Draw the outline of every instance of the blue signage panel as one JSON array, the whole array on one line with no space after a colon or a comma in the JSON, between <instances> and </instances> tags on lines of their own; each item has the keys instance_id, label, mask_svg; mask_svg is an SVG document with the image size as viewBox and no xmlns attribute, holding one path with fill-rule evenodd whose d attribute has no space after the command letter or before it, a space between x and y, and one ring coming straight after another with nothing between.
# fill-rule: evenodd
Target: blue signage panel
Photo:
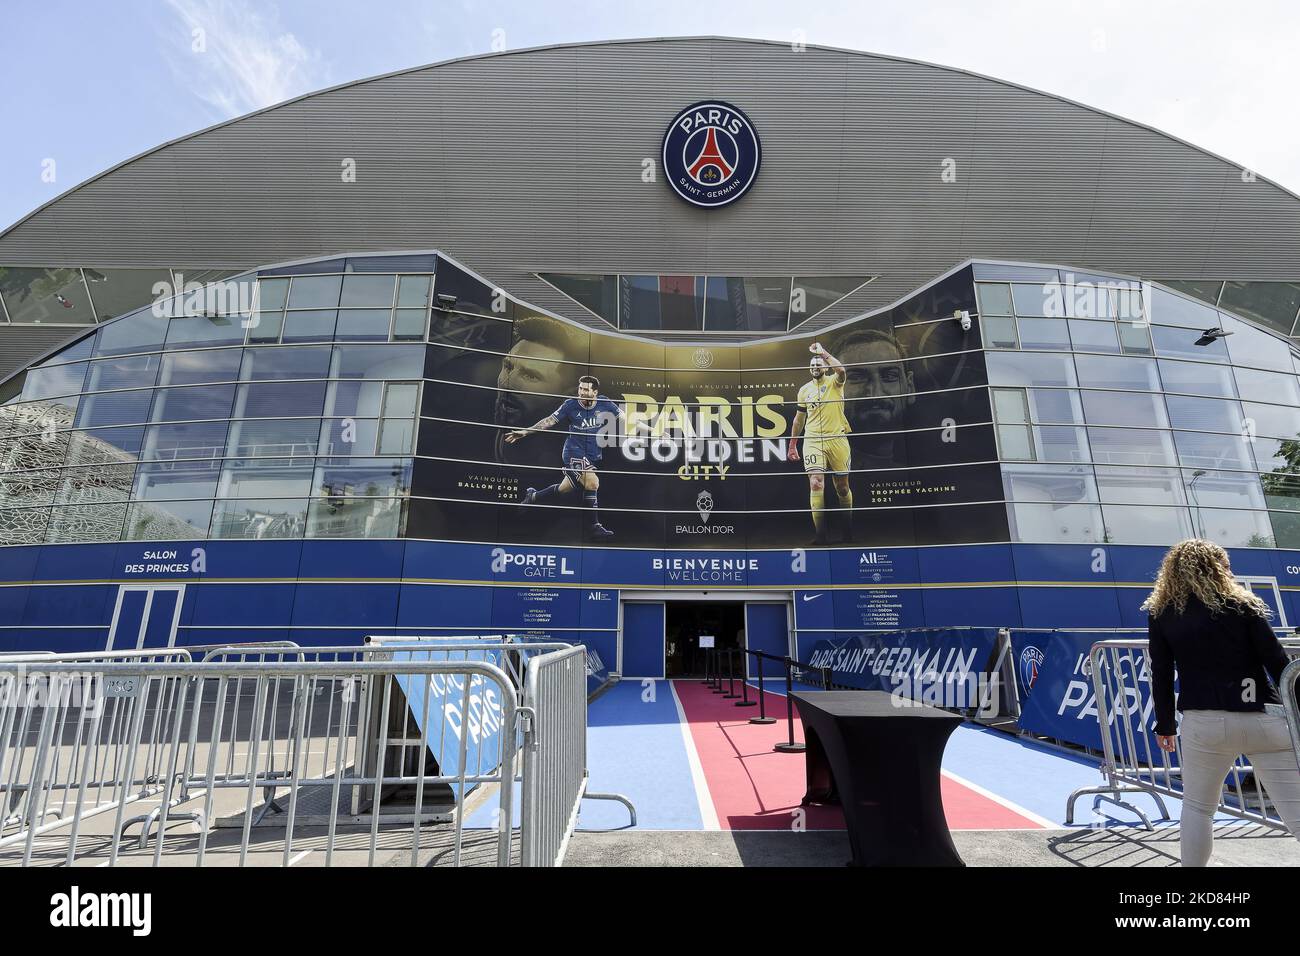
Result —
<instances>
[{"instance_id":1,"label":"blue signage panel","mask_svg":"<svg viewBox=\"0 0 1300 956\"><path fill-rule=\"evenodd\" d=\"M506 630L564 628L574 627L579 618L579 603L584 590L579 588L513 587L499 587L493 589L492 627Z\"/></svg>"},{"instance_id":2,"label":"blue signage panel","mask_svg":"<svg viewBox=\"0 0 1300 956\"><path fill-rule=\"evenodd\" d=\"M892 633L876 633L822 638L811 646L806 662L815 667L831 667L833 683L864 689L899 693L903 696L951 707L978 707L980 699L980 676L993 662L997 628L940 629Z\"/></svg>"}]
</instances>

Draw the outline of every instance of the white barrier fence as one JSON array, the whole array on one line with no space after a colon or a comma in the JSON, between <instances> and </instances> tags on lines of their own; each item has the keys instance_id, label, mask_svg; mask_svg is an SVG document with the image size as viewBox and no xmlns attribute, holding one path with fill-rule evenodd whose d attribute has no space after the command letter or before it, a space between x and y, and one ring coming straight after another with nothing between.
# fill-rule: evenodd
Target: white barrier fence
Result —
<instances>
[{"instance_id":1,"label":"white barrier fence","mask_svg":"<svg viewBox=\"0 0 1300 956\"><path fill-rule=\"evenodd\" d=\"M360 647L302 649L288 643L208 648L198 664L186 652L115 655L45 655L0 660L0 864L139 865L373 864L402 857L414 865L553 865L561 862L585 786L586 685L583 648L484 641L383 641ZM525 796L519 831L512 826L516 780Z\"/></svg>"},{"instance_id":2,"label":"white barrier fence","mask_svg":"<svg viewBox=\"0 0 1300 956\"><path fill-rule=\"evenodd\" d=\"M1066 824L1073 824L1075 803L1080 797L1092 795L1095 807L1099 801L1111 802L1137 815L1149 830L1153 828L1147 813L1124 797L1143 794L1152 798L1164 820L1170 816L1162 797L1181 798L1181 751L1170 754L1158 748L1149 729L1152 707L1148 642L1144 640L1104 640L1093 645L1089 659L1103 748L1101 771L1106 780L1102 786L1079 788L1067 799ZM1225 784L1218 807L1220 813L1285 831L1287 826L1268 806L1262 786L1245 786L1253 771L1244 755L1236 761ZM1282 642L1290 655L1300 654L1300 642L1290 638Z\"/></svg>"}]
</instances>

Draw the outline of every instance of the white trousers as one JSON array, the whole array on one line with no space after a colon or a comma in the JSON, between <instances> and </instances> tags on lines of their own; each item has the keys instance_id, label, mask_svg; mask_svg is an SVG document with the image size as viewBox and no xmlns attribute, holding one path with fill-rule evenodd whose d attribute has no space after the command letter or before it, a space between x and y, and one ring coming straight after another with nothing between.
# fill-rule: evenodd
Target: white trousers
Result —
<instances>
[{"instance_id":1,"label":"white trousers","mask_svg":"<svg viewBox=\"0 0 1300 956\"><path fill-rule=\"evenodd\" d=\"M1300 840L1300 772L1285 717L1272 713L1207 710L1186 710L1179 731L1183 786L1181 825L1181 858L1183 867L1204 866L1209 862L1212 845L1212 820L1221 795L1223 783L1237 757L1245 753L1253 766L1257 782L1261 783L1280 816L1295 837Z\"/></svg>"}]
</instances>

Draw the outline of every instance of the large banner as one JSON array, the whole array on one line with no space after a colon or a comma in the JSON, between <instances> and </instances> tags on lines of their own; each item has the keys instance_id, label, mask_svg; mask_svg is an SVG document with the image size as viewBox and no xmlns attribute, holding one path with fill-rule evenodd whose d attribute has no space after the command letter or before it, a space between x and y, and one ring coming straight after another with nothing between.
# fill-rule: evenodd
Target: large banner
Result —
<instances>
[{"instance_id":1,"label":"large banner","mask_svg":"<svg viewBox=\"0 0 1300 956\"><path fill-rule=\"evenodd\" d=\"M814 542L870 541L875 546L1006 540L1006 519L988 396L978 326L964 332L953 311L975 309L970 274L962 271L887 313L856 321L821 335L800 335L743 346L674 346L586 328L522 310L508 318L435 313L421 412L417 462L407 534L439 539L683 549L799 548ZM806 424L816 417L845 436L820 443L800 440L791 459L792 429L801 410ZM825 487L816 501L807 468L820 465ZM814 343L826 351L824 374L813 376ZM556 416L551 428L511 437ZM612 535L592 537L593 517ZM814 504L823 509L820 535L813 519ZM829 363L844 366L842 384Z\"/></svg>"},{"instance_id":2,"label":"large banner","mask_svg":"<svg viewBox=\"0 0 1300 956\"><path fill-rule=\"evenodd\" d=\"M921 630L860 634L822 639L813 645L806 661L812 667L830 667L834 685L893 693L908 699L950 709L979 709L986 705L997 714L1000 700L988 673L996 661L997 628L942 628Z\"/></svg>"},{"instance_id":3,"label":"large banner","mask_svg":"<svg viewBox=\"0 0 1300 956\"><path fill-rule=\"evenodd\" d=\"M1023 730L1101 751L1103 747L1090 661L1090 650L1095 643L1106 638L1106 634L1061 631L1043 632L1012 631L1012 647L1020 695L1021 715L1018 723ZM1154 714L1149 670L1141 651L1132 651L1130 665L1123 676L1130 720L1139 755L1159 754L1154 735ZM1112 725L1119 718L1112 712Z\"/></svg>"}]
</instances>

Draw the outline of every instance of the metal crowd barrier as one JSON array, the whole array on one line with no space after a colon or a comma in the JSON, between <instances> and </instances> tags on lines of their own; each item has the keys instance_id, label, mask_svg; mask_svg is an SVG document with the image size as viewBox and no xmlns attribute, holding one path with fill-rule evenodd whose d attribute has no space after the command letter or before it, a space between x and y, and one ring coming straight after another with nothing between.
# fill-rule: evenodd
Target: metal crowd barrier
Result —
<instances>
[{"instance_id":1,"label":"metal crowd barrier","mask_svg":"<svg viewBox=\"0 0 1300 956\"><path fill-rule=\"evenodd\" d=\"M1300 767L1300 699L1300 657L1291 661L1283 670L1279 691L1297 760L1298 767Z\"/></svg>"},{"instance_id":2,"label":"metal crowd barrier","mask_svg":"<svg viewBox=\"0 0 1300 956\"><path fill-rule=\"evenodd\" d=\"M1182 798L1180 763L1155 745L1150 729L1152 705L1148 640L1106 640L1094 644L1088 656L1104 753L1100 769L1107 782L1101 786L1076 789L1067 800L1066 825L1073 824L1075 803L1081 796L1094 795L1094 807L1104 800L1135 813L1148 829L1154 829L1147 814L1123 797L1142 793L1153 799L1163 819L1170 818L1163 796ZM1233 766L1218 805L1218 812L1274 829L1288 830L1281 818L1269 814L1262 787L1256 784L1254 801L1244 786L1244 779L1253 772L1244 755ZM1300 642L1288 638L1282 643L1292 657L1300 652ZM1294 671L1294 660L1287 670Z\"/></svg>"},{"instance_id":3,"label":"metal crowd barrier","mask_svg":"<svg viewBox=\"0 0 1300 956\"><path fill-rule=\"evenodd\" d=\"M149 661L158 652L37 656L0 659L0 799L8 809L0 825L0 863L161 862L165 853L201 864L291 863L315 855L319 861L374 864L381 853L409 851L413 866L431 853L434 865L482 862L555 865L562 861L581 798L618 800L636 814L626 797L586 792L586 650L580 646L489 641L382 640L363 647L300 648L290 642L210 646L198 664L181 648ZM512 807L517 779L523 795L518 852L513 853ZM467 817L481 811L492 819L485 830L466 830ZM519 683L499 664L508 661L525 667ZM149 811L127 818L127 808L148 803ZM493 660L466 660L477 651L490 653Z\"/></svg>"}]
</instances>

